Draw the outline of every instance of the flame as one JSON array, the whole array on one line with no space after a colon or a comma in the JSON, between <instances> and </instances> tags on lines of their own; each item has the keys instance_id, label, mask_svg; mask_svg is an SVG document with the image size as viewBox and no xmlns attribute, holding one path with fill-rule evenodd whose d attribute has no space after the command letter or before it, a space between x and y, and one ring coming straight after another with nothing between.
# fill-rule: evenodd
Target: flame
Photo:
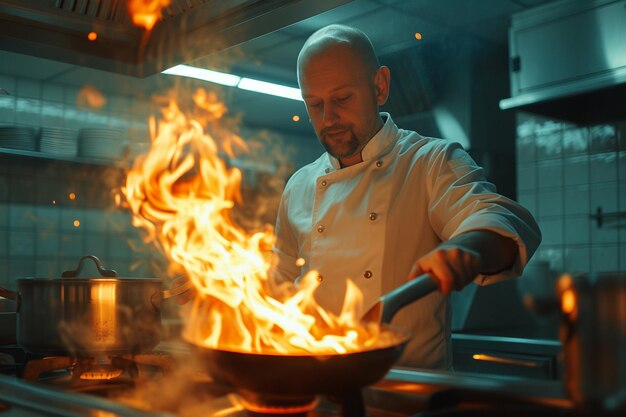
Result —
<instances>
[{"instance_id":1,"label":"flame","mask_svg":"<svg viewBox=\"0 0 626 417\"><path fill-rule=\"evenodd\" d=\"M158 122L154 117L150 119L151 147L148 153L139 157L130 171L122 191L133 217L133 225L147 230L147 240L157 244L168 258L173 273L185 273L196 288L197 296L186 313L184 335L187 340L206 347L260 353L344 353L379 346L385 338L376 323L361 324L356 316L361 307L362 295L355 285L349 281L345 303L339 316L326 311L314 301L313 293L319 284L316 270L304 277L298 289L290 287L288 291L279 292L268 277L273 239L273 229L268 225L260 231L246 232L234 222L231 210L241 203L240 184L243 176L237 168L230 168L218 156L219 146L207 127L219 122L226 109L217 103L214 95L198 92L193 95L197 114L187 118L175 100L169 100ZM240 148L245 142L235 134L226 134ZM226 148L231 152L234 146L232 141Z\"/></svg>"},{"instance_id":2,"label":"flame","mask_svg":"<svg viewBox=\"0 0 626 417\"><path fill-rule=\"evenodd\" d=\"M117 378L122 375L123 371L124 370L115 368L109 365L94 365L89 369L81 373L79 379L83 380L92 381L105 380L109 380Z\"/></svg>"},{"instance_id":3,"label":"flame","mask_svg":"<svg viewBox=\"0 0 626 417\"><path fill-rule=\"evenodd\" d=\"M79 107L96 109L97 110L101 109L107 102L106 98L99 90L94 87L87 85L82 88L78 91L76 100Z\"/></svg>"},{"instance_id":4,"label":"flame","mask_svg":"<svg viewBox=\"0 0 626 417\"><path fill-rule=\"evenodd\" d=\"M161 12L163 8L167 7L171 4L171 0L128 0L127 7L134 25L143 27L148 31L150 31L161 17Z\"/></svg>"}]
</instances>

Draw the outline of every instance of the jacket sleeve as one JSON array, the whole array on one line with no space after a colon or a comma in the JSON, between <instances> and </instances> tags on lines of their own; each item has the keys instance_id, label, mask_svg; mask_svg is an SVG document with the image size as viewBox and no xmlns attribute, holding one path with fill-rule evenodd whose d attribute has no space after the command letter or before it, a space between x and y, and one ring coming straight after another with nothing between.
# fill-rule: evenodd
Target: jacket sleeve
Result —
<instances>
[{"instance_id":1,"label":"jacket sleeve","mask_svg":"<svg viewBox=\"0 0 626 417\"><path fill-rule=\"evenodd\" d=\"M460 234L476 230L489 230L511 239L518 245L518 257L511 268L494 275L479 275L475 281L479 286L522 274L523 269L541 242L541 232L531 213L516 202L497 193L495 185L486 180L483 171L462 148L459 144L448 142L432 153L428 166L429 218L432 226L442 240L448 240Z\"/></svg>"}]
</instances>

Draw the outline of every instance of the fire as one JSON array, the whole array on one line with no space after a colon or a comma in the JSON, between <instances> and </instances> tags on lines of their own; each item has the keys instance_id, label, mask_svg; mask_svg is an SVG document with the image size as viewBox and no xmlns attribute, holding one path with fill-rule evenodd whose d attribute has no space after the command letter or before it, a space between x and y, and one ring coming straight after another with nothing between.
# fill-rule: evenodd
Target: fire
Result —
<instances>
[{"instance_id":1,"label":"fire","mask_svg":"<svg viewBox=\"0 0 626 417\"><path fill-rule=\"evenodd\" d=\"M171 0L128 0L127 7L133 22L137 26L142 26L148 31L150 31L161 17L161 12L163 8L167 7L171 4Z\"/></svg>"},{"instance_id":2,"label":"fire","mask_svg":"<svg viewBox=\"0 0 626 417\"><path fill-rule=\"evenodd\" d=\"M79 107L90 108L97 110L101 109L107 102L106 97L97 89L91 86L87 85L80 89L78 92L76 100Z\"/></svg>"},{"instance_id":3,"label":"fire","mask_svg":"<svg viewBox=\"0 0 626 417\"><path fill-rule=\"evenodd\" d=\"M314 301L313 293L319 284L314 271L307 275L297 289L290 286L287 291L277 291L269 276L273 229L268 225L262 231L246 232L233 220L232 209L241 202L240 186L242 175L238 169L229 167L218 156L220 147L207 128L219 122L226 109L214 95L199 92L194 95L196 116L187 117L174 100L170 100L158 121L154 117L150 119L151 147L148 153L139 157L130 171L122 191L133 216L133 225L147 230L147 240L157 244L169 260L173 273L184 273L196 288L197 296L186 313L184 337L193 343L212 348L262 353L343 353L380 346L382 332L377 324L361 324L356 314L363 299L355 284L349 283L344 308L339 316L327 312ZM228 150L246 145L240 137L231 133Z\"/></svg>"}]
</instances>

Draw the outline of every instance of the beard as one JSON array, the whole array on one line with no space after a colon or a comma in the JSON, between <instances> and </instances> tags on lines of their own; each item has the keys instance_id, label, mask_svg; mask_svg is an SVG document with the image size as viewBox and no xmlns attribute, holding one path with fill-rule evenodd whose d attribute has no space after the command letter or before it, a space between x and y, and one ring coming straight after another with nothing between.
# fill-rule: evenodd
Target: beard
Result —
<instances>
[{"instance_id":1,"label":"beard","mask_svg":"<svg viewBox=\"0 0 626 417\"><path fill-rule=\"evenodd\" d=\"M350 127L340 126L334 126L336 127L325 128L321 130L319 134L320 142L329 154L338 159L345 158L352 156L361 151L361 141Z\"/></svg>"}]
</instances>

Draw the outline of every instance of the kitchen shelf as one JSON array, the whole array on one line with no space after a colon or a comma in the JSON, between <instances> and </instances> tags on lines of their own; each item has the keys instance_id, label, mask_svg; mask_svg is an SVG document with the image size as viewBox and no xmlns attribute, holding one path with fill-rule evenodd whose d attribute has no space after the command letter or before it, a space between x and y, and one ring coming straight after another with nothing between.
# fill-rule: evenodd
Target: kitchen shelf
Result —
<instances>
[{"instance_id":1,"label":"kitchen shelf","mask_svg":"<svg viewBox=\"0 0 626 417\"><path fill-rule=\"evenodd\" d=\"M42 159L55 160L76 163L85 164L106 166L122 168L127 168L131 165L128 160L119 161L104 159L80 157L71 157L35 151L24 150L8 148L0 148L0 154L6 154L30 157Z\"/></svg>"},{"instance_id":2,"label":"kitchen shelf","mask_svg":"<svg viewBox=\"0 0 626 417\"><path fill-rule=\"evenodd\" d=\"M121 168L130 168L132 165L132 160L124 159L120 161L104 159L81 157L70 157L42 152L0 147L0 154L7 154L30 157L42 159L55 160L75 163L105 166ZM275 165L271 163L254 161L252 160L234 158L227 161L231 166L236 167L244 171L249 171L263 173L274 174L276 169Z\"/></svg>"}]
</instances>

